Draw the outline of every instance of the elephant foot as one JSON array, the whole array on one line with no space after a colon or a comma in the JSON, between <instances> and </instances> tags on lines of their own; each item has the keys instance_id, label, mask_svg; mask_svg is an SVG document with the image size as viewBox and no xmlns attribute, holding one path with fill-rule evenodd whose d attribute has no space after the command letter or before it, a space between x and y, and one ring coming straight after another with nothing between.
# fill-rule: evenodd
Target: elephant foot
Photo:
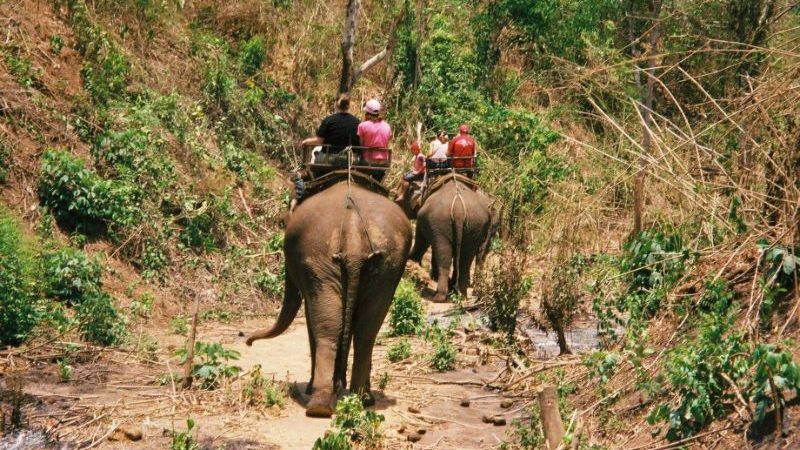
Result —
<instances>
[{"instance_id":1,"label":"elephant foot","mask_svg":"<svg viewBox=\"0 0 800 450\"><path fill-rule=\"evenodd\" d=\"M430 300L434 303L446 303L449 301L446 294L440 294L438 293Z\"/></svg>"},{"instance_id":2,"label":"elephant foot","mask_svg":"<svg viewBox=\"0 0 800 450\"><path fill-rule=\"evenodd\" d=\"M334 404L335 399L332 393L328 391L315 391L310 400L306 409L306 416L311 417L328 418L332 416L334 410L335 402Z\"/></svg>"},{"instance_id":3,"label":"elephant foot","mask_svg":"<svg viewBox=\"0 0 800 450\"><path fill-rule=\"evenodd\" d=\"M367 391L367 392L361 394L362 405L365 407L370 407L375 405L376 401L375 397L374 396L371 391Z\"/></svg>"}]
</instances>

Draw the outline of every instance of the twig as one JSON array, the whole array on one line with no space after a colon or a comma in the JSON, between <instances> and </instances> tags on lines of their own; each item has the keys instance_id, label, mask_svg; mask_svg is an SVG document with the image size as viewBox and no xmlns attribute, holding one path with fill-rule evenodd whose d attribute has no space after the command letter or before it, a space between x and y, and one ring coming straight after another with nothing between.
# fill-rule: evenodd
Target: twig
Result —
<instances>
[{"instance_id":1,"label":"twig","mask_svg":"<svg viewBox=\"0 0 800 450\"><path fill-rule=\"evenodd\" d=\"M200 294L198 293L195 297L195 301L191 331L187 343L187 348L186 359L184 369L184 375L181 386L184 390L190 387L192 383L192 371L194 352L199 315Z\"/></svg>"}]
</instances>

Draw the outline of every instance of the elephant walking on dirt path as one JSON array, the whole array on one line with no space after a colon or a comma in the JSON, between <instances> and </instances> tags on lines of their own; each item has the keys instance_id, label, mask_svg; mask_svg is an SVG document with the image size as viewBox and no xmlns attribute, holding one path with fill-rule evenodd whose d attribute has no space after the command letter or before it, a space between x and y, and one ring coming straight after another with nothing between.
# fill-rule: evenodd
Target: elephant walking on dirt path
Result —
<instances>
[{"instance_id":1,"label":"elephant walking on dirt path","mask_svg":"<svg viewBox=\"0 0 800 450\"><path fill-rule=\"evenodd\" d=\"M284 300L278 319L272 328L257 330L246 340L249 346L256 340L278 336L288 328L298 312L302 297L305 301L305 311L311 351L311 378L308 391L311 395L305 415L317 417L331 417L339 392L346 387L346 369L351 341L354 347L354 356L351 374L350 392L365 395L365 404L375 403L370 388L371 358L376 337L390 306L396 288L403 274L411 242L411 225L401 209L386 197L355 184L343 181L307 199L288 217L284 243L286 274Z\"/></svg>"},{"instance_id":2,"label":"elephant walking on dirt path","mask_svg":"<svg viewBox=\"0 0 800 450\"><path fill-rule=\"evenodd\" d=\"M470 280L470 272L473 262L481 263L487 254L492 236L498 224L498 216L492 205L492 200L481 192L474 190L456 176L442 175L450 178L428 196L416 214L416 233L413 247L410 254L410 259L419 263L429 247L432 248L431 276L437 280L437 289L433 302L446 302L449 290L456 290L466 297ZM410 218L412 209L406 204L401 206Z\"/></svg>"}]
</instances>

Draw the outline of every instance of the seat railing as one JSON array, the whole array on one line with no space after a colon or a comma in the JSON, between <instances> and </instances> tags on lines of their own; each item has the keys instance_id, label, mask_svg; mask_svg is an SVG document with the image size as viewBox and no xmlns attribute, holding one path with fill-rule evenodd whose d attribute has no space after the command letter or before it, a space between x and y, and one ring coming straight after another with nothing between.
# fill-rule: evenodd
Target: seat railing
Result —
<instances>
[{"instance_id":1,"label":"seat railing","mask_svg":"<svg viewBox=\"0 0 800 450\"><path fill-rule=\"evenodd\" d=\"M313 172L326 171L345 168L367 172L385 172L390 169L392 158L392 149L386 148L355 146L344 146L322 145L303 145L303 164Z\"/></svg>"}]
</instances>

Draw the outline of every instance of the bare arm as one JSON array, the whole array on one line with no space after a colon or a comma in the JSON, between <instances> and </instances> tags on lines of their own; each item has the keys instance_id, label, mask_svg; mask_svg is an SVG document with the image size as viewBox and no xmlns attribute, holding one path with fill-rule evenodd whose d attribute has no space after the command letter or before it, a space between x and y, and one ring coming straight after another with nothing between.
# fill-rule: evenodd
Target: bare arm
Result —
<instances>
[{"instance_id":1,"label":"bare arm","mask_svg":"<svg viewBox=\"0 0 800 450\"><path fill-rule=\"evenodd\" d=\"M324 139L320 137L316 136L312 137L311 137L304 139L301 143L301 145L323 145L324 143Z\"/></svg>"}]
</instances>

